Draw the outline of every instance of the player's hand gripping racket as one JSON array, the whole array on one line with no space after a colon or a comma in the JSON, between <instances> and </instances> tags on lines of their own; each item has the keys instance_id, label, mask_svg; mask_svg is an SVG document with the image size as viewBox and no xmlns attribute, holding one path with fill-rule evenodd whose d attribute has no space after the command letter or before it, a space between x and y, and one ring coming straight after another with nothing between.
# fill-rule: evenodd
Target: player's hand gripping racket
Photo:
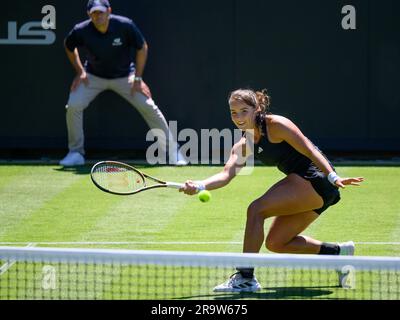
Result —
<instances>
[{"instance_id":1,"label":"player's hand gripping racket","mask_svg":"<svg viewBox=\"0 0 400 320\"><path fill-rule=\"evenodd\" d=\"M103 161L95 164L91 170L91 179L96 186L103 191L114 194L121 195L132 195L147 190L158 188L163 188L168 187L178 189L184 187L184 183L166 182L150 176L127 164L114 161Z\"/></svg>"}]
</instances>

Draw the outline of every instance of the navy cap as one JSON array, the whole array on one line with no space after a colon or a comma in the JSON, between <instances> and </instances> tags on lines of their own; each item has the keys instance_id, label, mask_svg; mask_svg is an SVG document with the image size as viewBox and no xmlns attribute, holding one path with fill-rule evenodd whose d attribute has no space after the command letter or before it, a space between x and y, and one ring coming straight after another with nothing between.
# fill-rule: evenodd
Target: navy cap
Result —
<instances>
[{"instance_id":1,"label":"navy cap","mask_svg":"<svg viewBox=\"0 0 400 320\"><path fill-rule=\"evenodd\" d=\"M109 1L107 0L89 0L87 6L87 11L90 13L97 11L106 12L110 6Z\"/></svg>"}]
</instances>

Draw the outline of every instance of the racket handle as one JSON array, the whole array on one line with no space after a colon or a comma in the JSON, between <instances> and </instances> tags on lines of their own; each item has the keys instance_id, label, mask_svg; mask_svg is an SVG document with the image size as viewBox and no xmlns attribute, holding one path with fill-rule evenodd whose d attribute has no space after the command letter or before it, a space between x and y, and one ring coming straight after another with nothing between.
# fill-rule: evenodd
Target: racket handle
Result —
<instances>
[{"instance_id":1,"label":"racket handle","mask_svg":"<svg viewBox=\"0 0 400 320\"><path fill-rule=\"evenodd\" d=\"M183 188L185 185L186 184L171 182L166 182L166 186L169 187L177 189Z\"/></svg>"},{"instance_id":2,"label":"racket handle","mask_svg":"<svg viewBox=\"0 0 400 320\"><path fill-rule=\"evenodd\" d=\"M166 182L166 186L169 187L179 189L183 188L185 185L186 184L171 182ZM202 185L198 185L197 190L197 192L204 190L205 190L205 189L204 185L200 184Z\"/></svg>"}]
</instances>

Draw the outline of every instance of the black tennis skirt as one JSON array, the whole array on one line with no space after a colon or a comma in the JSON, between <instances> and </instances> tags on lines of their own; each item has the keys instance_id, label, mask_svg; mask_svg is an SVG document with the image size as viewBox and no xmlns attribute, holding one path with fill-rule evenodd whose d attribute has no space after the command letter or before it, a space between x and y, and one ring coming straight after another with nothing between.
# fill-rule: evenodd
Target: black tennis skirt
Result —
<instances>
[{"instance_id":1,"label":"black tennis skirt","mask_svg":"<svg viewBox=\"0 0 400 320\"><path fill-rule=\"evenodd\" d=\"M338 188L330 183L324 173L317 167L312 163L307 169L300 172L295 172L299 175L310 182L315 190L322 198L324 203L322 207L314 210L316 213L320 214L331 206L334 205L340 201L340 193Z\"/></svg>"}]
</instances>

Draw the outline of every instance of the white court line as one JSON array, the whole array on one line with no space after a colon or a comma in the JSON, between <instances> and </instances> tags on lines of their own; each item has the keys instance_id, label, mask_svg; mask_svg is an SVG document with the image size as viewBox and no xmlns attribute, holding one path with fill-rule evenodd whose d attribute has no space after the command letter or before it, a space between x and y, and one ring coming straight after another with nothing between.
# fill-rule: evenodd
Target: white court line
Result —
<instances>
[{"instance_id":1,"label":"white court line","mask_svg":"<svg viewBox=\"0 0 400 320\"><path fill-rule=\"evenodd\" d=\"M400 245L400 242L355 242L355 244L364 245Z\"/></svg>"},{"instance_id":2,"label":"white court line","mask_svg":"<svg viewBox=\"0 0 400 320\"><path fill-rule=\"evenodd\" d=\"M219 244L226 245L233 244L235 245L242 244L242 242L213 241L197 241L199 242L194 241L190 242L191 241L124 241L118 242L96 241L93 242L89 241L84 242L35 242L35 244L40 245L115 245L113 244L120 245L129 245L133 244L144 245L153 244L157 245L160 244L183 245L198 245ZM26 244L26 242L0 242L0 245L19 245Z\"/></svg>"},{"instance_id":3,"label":"white court line","mask_svg":"<svg viewBox=\"0 0 400 320\"><path fill-rule=\"evenodd\" d=\"M78 242L41 242L29 243L28 246L41 245L154 245L211 245L215 244L226 245L242 245L242 241L123 241L119 242L99 241L85 241L81 242L77 241ZM360 245L400 245L400 242L355 242L355 244ZM28 242L0 242L0 246L3 245L23 245Z\"/></svg>"},{"instance_id":4,"label":"white court line","mask_svg":"<svg viewBox=\"0 0 400 320\"><path fill-rule=\"evenodd\" d=\"M16 262L16 260L10 260L0 267L0 276L2 275L10 269ZM25 247L33 247L37 244L35 243L27 243L29 244Z\"/></svg>"}]
</instances>

